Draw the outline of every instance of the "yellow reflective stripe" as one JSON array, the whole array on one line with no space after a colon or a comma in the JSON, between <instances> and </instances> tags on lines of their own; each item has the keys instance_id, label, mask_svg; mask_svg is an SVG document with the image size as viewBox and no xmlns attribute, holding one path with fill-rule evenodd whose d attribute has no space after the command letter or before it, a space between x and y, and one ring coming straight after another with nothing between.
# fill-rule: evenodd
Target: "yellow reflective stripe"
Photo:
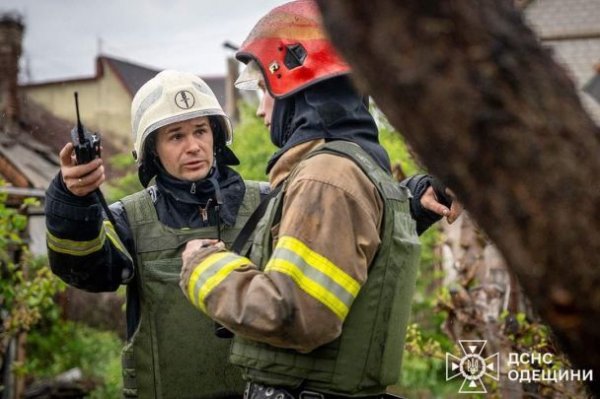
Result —
<instances>
[{"instance_id":1,"label":"yellow reflective stripe","mask_svg":"<svg viewBox=\"0 0 600 399\"><path fill-rule=\"evenodd\" d=\"M251 263L247 258L239 256L230 252L220 252L211 255L198 264L191 274L187 289L188 295L192 303L206 313L205 303L205 299L217 285L221 283L230 273L236 269Z\"/></svg>"},{"instance_id":2,"label":"yellow reflective stripe","mask_svg":"<svg viewBox=\"0 0 600 399\"><path fill-rule=\"evenodd\" d=\"M280 238L277 245L277 249L287 249L298 256L309 265L330 278L337 284L342 287L355 298L360 289L360 284L353 278L325 257L312 250L300 240L290 236L285 236Z\"/></svg>"},{"instance_id":3,"label":"yellow reflective stripe","mask_svg":"<svg viewBox=\"0 0 600 399\"><path fill-rule=\"evenodd\" d=\"M105 220L100 231L99 236L92 240L86 241L77 241L59 238L47 231L47 242L49 248L56 252L76 256L85 256L100 250L103 246L107 237L117 250L124 254L130 260L131 256L121 241L112 224L107 220Z\"/></svg>"},{"instance_id":4,"label":"yellow reflective stripe","mask_svg":"<svg viewBox=\"0 0 600 399\"><path fill-rule=\"evenodd\" d=\"M313 251L298 239L289 236L285 236L280 238L270 260L266 266L265 271L277 271L287 275L304 291L322 303L343 320L346 316L352 303L360 290L360 285L356 280L323 256Z\"/></svg>"},{"instance_id":5,"label":"yellow reflective stripe","mask_svg":"<svg viewBox=\"0 0 600 399\"><path fill-rule=\"evenodd\" d=\"M275 259L269 262L265 271L276 271L287 275L304 291L327 307L343 321L349 312L349 307L332 293L316 282L307 277L297 265L287 261L279 259Z\"/></svg>"},{"instance_id":6,"label":"yellow reflective stripe","mask_svg":"<svg viewBox=\"0 0 600 399\"><path fill-rule=\"evenodd\" d=\"M207 257L195 267L190 276L188 283L187 289L188 297L194 305L198 306L196 299L196 295L194 295L194 289L202 272L214 264L215 264L227 256L228 252L218 252L213 254L212 254Z\"/></svg>"},{"instance_id":7,"label":"yellow reflective stripe","mask_svg":"<svg viewBox=\"0 0 600 399\"><path fill-rule=\"evenodd\" d=\"M327 276L347 291L355 298L362 286L356 280L325 257L312 250L300 240L290 236L285 236L280 238L277 244L277 248L288 249L297 255L309 265Z\"/></svg>"},{"instance_id":8,"label":"yellow reflective stripe","mask_svg":"<svg viewBox=\"0 0 600 399\"><path fill-rule=\"evenodd\" d=\"M116 232L114 227L110 221L106 220L103 223L103 228L104 228L109 239L117 249L123 252L125 251L124 245L121 242Z\"/></svg>"},{"instance_id":9,"label":"yellow reflective stripe","mask_svg":"<svg viewBox=\"0 0 600 399\"><path fill-rule=\"evenodd\" d=\"M88 241L77 241L59 238L47 231L47 243L49 248L56 252L76 256L84 256L100 250L104 244L106 236L105 230L101 229L98 237Z\"/></svg>"},{"instance_id":10,"label":"yellow reflective stripe","mask_svg":"<svg viewBox=\"0 0 600 399\"><path fill-rule=\"evenodd\" d=\"M106 220L103 223L103 225L107 236L115 248L119 251L129 259L132 260L131 256L120 239L116 232L115 228L110 221Z\"/></svg>"}]
</instances>

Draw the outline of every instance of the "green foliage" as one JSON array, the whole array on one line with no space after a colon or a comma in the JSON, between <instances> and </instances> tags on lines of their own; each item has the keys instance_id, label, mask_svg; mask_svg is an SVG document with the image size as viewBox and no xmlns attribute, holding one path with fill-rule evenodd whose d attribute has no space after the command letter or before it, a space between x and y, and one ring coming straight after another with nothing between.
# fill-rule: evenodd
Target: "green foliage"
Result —
<instances>
[{"instance_id":1,"label":"green foliage","mask_svg":"<svg viewBox=\"0 0 600 399\"><path fill-rule=\"evenodd\" d=\"M453 342L439 329L439 325L421 325L414 323L408 326L405 348L401 381L399 392L408 397L426 397L447 398L458 392L460 385L459 381L446 382L445 353L453 351ZM418 311L413 308L412 318L428 315L425 310Z\"/></svg>"},{"instance_id":2,"label":"green foliage","mask_svg":"<svg viewBox=\"0 0 600 399\"><path fill-rule=\"evenodd\" d=\"M118 154L111 157L109 161L113 168L123 174L123 176L119 178L107 183L106 192L107 202L110 204L130 194L140 191L142 187L137 174L137 166L133 157L129 154Z\"/></svg>"},{"instance_id":3,"label":"green foliage","mask_svg":"<svg viewBox=\"0 0 600 399\"><path fill-rule=\"evenodd\" d=\"M235 167L244 179L263 181L267 181L266 168L267 162L271 156L276 151L276 147L271 143L268 129L261 120L254 115L255 110L248 104L241 105L241 122L235 129L232 149L240 160L240 165Z\"/></svg>"},{"instance_id":4,"label":"green foliage","mask_svg":"<svg viewBox=\"0 0 600 399\"><path fill-rule=\"evenodd\" d=\"M427 392L434 397L447 397L452 393L456 393L459 388L445 381L445 353L453 350L454 342L440 329L446 318L446 314L437 310L437 305L439 301L446 293L440 282L444 275L436 267L436 258L433 250L440 237L439 233L434 229L429 229L421 238L422 250L421 261L415 294L413 298L411 317L412 324L408 327L403 363L401 382L401 393L407 396L421 396Z\"/></svg>"},{"instance_id":5,"label":"green foliage","mask_svg":"<svg viewBox=\"0 0 600 399\"><path fill-rule=\"evenodd\" d=\"M555 345L555 340L548 326L537 321L530 320L525 313L519 313L512 315L505 311L500 316L500 321L504 324L504 328L497 333L501 338L507 341L512 353L525 354L529 355L535 353L552 355L552 362L548 364L544 362L520 362L517 368L519 371L526 370L540 370L548 375L563 370L574 369L569 360ZM537 390L544 397L586 397L585 386L581 381L542 381L537 382Z\"/></svg>"},{"instance_id":6,"label":"green foliage","mask_svg":"<svg viewBox=\"0 0 600 399\"><path fill-rule=\"evenodd\" d=\"M3 339L15 336L24 331L28 331L38 323L45 316L57 312L53 302L53 295L65 287L58 279L54 278L46 264L42 266L33 262L28 262L31 266L27 274L31 277L26 277L23 271L23 264L15 264L9 263L6 268L7 276L0 284L0 296L2 304L10 311L3 321L3 330L0 334Z\"/></svg>"},{"instance_id":7,"label":"green foliage","mask_svg":"<svg viewBox=\"0 0 600 399\"><path fill-rule=\"evenodd\" d=\"M32 330L48 314L56 316L57 312L52 297L64 287L57 279L53 277L45 259L36 258L32 257L21 237L27 225L27 218L17 210L6 205L7 194L0 194L0 320L2 324L0 328L0 357L4 358L6 348L10 342L22 336L26 332ZM26 199L22 205L22 210L29 206L39 206L38 202L33 199ZM0 187L4 182L0 180ZM0 392L4 389L0 385Z\"/></svg>"},{"instance_id":8,"label":"green foliage","mask_svg":"<svg viewBox=\"0 0 600 399\"><path fill-rule=\"evenodd\" d=\"M120 153L112 156L109 160L110 166L118 171L127 171L132 172L135 167L135 161L133 157L130 153L124 152L125 153Z\"/></svg>"},{"instance_id":9,"label":"green foliage","mask_svg":"<svg viewBox=\"0 0 600 399\"><path fill-rule=\"evenodd\" d=\"M65 287L57 279L53 278L50 270L45 260L33 258L20 237L27 225L27 218L15 209L6 206L7 194L0 194L0 266L0 308L7 310L0 315L3 324L0 334L0 343L4 343L22 332L28 331L40 321L43 315L53 312L53 295ZM38 205L38 201L31 199L24 200L24 206L33 206ZM0 181L0 185L5 184Z\"/></svg>"},{"instance_id":10,"label":"green foliage","mask_svg":"<svg viewBox=\"0 0 600 399\"><path fill-rule=\"evenodd\" d=\"M373 109L372 111L376 118L380 133L379 138L381 145L388 151L392 165L399 164L406 175L411 176L418 173L424 173L415 160L408 147L400 134L394 130L381 113Z\"/></svg>"},{"instance_id":11,"label":"green foliage","mask_svg":"<svg viewBox=\"0 0 600 399\"><path fill-rule=\"evenodd\" d=\"M123 343L115 332L100 331L78 323L49 319L41 326L30 333L28 337L27 346L28 360L21 368L21 372L36 379L50 378L70 369L77 367L81 369L85 380L89 381L96 387L91 394L91 398L116 398L120 396L121 376L121 368L119 354Z\"/></svg>"},{"instance_id":12,"label":"green foliage","mask_svg":"<svg viewBox=\"0 0 600 399\"><path fill-rule=\"evenodd\" d=\"M12 339L26 332L26 357L23 363L12 362L11 369L15 375L32 380L47 377L52 377L74 367L80 367L86 375L93 379L98 387L92 394L91 398L118 398L120 390L120 374L119 353L121 342L115 333L105 332L98 332L93 329L60 320L60 310L54 300L55 295L64 290L66 286L52 273L45 257L32 257L20 236L27 225L27 218L15 209L6 206L7 194L0 194L0 310L0 320L2 324L0 331L0 356L4 355L5 345ZM36 200L26 199L23 203L23 207L40 205Z\"/></svg>"}]
</instances>

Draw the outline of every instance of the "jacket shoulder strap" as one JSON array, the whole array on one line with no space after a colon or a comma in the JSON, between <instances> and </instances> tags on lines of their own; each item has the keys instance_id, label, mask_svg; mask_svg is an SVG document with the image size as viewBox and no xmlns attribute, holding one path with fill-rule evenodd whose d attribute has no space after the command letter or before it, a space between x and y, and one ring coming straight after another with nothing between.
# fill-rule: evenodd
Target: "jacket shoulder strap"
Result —
<instances>
[{"instance_id":1,"label":"jacket shoulder strap","mask_svg":"<svg viewBox=\"0 0 600 399\"><path fill-rule=\"evenodd\" d=\"M133 230L137 226L153 222L158 221L158 216L156 212L152 198L151 192L154 188L154 186L127 196L121 200L125 209L129 223Z\"/></svg>"},{"instance_id":2,"label":"jacket shoulder strap","mask_svg":"<svg viewBox=\"0 0 600 399\"><path fill-rule=\"evenodd\" d=\"M245 245L254 232L258 223L264 214L272 198L276 197L281 190L281 185L270 191L270 193L262 198L260 203L258 206L249 218L236 238L230 250L240 255Z\"/></svg>"},{"instance_id":3,"label":"jacket shoulder strap","mask_svg":"<svg viewBox=\"0 0 600 399\"><path fill-rule=\"evenodd\" d=\"M327 153L346 157L352 160L369 178L385 198L405 202L410 196L408 189L393 180L390 174L385 171L378 165L373 160L358 144L352 142L339 140L326 143L314 151L308 154L306 158L309 158L319 154Z\"/></svg>"}]
</instances>

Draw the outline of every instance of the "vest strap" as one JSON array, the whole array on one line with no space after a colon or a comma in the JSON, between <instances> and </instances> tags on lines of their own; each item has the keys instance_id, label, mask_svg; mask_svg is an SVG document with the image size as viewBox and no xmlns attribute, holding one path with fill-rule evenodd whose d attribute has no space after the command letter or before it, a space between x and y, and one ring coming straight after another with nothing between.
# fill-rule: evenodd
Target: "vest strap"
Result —
<instances>
[{"instance_id":1,"label":"vest strap","mask_svg":"<svg viewBox=\"0 0 600 399\"><path fill-rule=\"evenodd\" d=\"M137 226L138 226L158 221L158 216L149 190L153 188L148 188L127 196L121 200L128 213L128 218L131 225L132 221ZM133 209L133 211L130 217L129 214Z\"/></svg>"},{"instance_id":2,"label":"vest strap","mask_svg":"<svg viewBox=\"0 0 600 399\"><path fill-rule=\"evenodd\" d=\"M354 161L355 163L381 192L385 197L402 202L406 202L410 196L408 189L406 187L402 187L391 179L390 175L379 166L373 160L358 144L343 140L335 140L327 143L307 155L305 159L324 153L329 153L345 157Z\"/></svg>"},{"instance_id":3,"label":"vest strap","mask_svg":"<svg viewBox=\"0 0 600 399\"><path fill-rule=\"evenodd\" d=\"M277 196L280 191L282 186L280 185L263 198L262 199L260 204L252 214L234 241L230 250L241 256L242 250L255 230L258 223L264 214L268 206L271 199Z\"/></svg>"}]
</instances>

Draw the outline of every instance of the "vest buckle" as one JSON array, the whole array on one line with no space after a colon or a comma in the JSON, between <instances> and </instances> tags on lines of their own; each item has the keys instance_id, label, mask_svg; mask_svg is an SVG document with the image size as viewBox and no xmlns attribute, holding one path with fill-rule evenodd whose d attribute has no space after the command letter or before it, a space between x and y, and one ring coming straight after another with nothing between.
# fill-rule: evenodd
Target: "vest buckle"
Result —
<instances>
[{"instance_id":1,"label":"vest buckle","mask_svg":"<svg viewBox=\"0 0 600 399\"><path fill-rule=\"evenodd\" d=\"M319 392L317 392L305 390L301 391L299 395L299 399L325 399L325 395Z\"/></svg>"}]
</instances>

